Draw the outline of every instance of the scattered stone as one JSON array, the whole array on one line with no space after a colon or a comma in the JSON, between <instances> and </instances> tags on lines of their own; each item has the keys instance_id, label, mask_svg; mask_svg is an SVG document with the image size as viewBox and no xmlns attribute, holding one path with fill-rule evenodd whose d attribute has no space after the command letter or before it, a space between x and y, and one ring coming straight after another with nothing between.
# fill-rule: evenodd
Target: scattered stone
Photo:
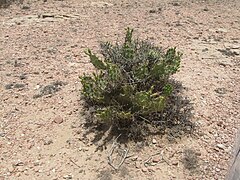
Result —
<instances>
[{"instance_id":1,"label":"scattered stone","mask_svg":"<svg viewBox=\"0 0 240 180\"><path fill-rule=\"evenodd\" d=\"M149 13L156 13L158 11L154 10L150 10Z\"/></svg>"},{"instance_id":2,"label":"scattered stone","mask_svg":"<svg viewBox=\"0 0 240 180\"><path fill-rule=\"evenodd\" d=\"M222 171L218 168L214 169L217 171L215 172L219 172Z\"/></svg>"},{"instance_id":3,"label":"scattered stone","mask_svg":"<svg viewBox=\"0 0 240 180\"><path fill-rule=\"evenodd\" d=\"M25 164L21 161L19 161L15 163L14 166L23 166Z\"/></svg>"},{"instance_id":4,"label":"scattered stone","mask_svg":"<svg viewBox=\"0 0 240 180\"><path fill-rule=\"evenodd\" d=\"M197 156L201 156L201 152L199 151L197 151L196 154Z\"/></svg>"},{"instance_id":5,"label":"scattered stone","mask_svg":"<svg viewBox=\"0 0 240 180\"><path fill-rule=\"evenodd\" d=\"M44 143L44 145L49 145L53 143L53 140L46 140Z\"/></svg>"},{"instance_id":6,"label":"scattered stone","mask_svg":"<svg viewBox=\"0 0 240 180\"><path fill-rule=\"evenodd\" d=\"M37 86L33 89L37 90L40 89L41 86L40 85L35 85Z\"/></svg>"},{"instance_id":7,"label":"scattered stone","mask_svg":"<svg viewBox=\"0 0 240 180\"><path fill-rule=\"evenodd\" d=\"M86 147L82 149L83 152L88 151L90 150Z\"/></svg>"},{"instance_id":8,"label":"scattered stone","mask_svg":"<svg viewBox=\"0 0 240 180\"><path fill-rule=\"evenodd\" d=\"M69 174L70 175L67 175L63 176L63 179L72 179L73 177L73 176Z\"/></svg>"},{"instance_id":9,"label":"scattered stone","mask_svg":"<svg viewBox=\"0 0 240 180\"><path fill-rule=\"evenodd\" d=\"M26 10L30 9L30 6L28 5L24 5L23 4L22 9Z\"/></svg>"},{"instance_id":10,"label":"scattered stone","mask_svg":"<svg viewBox=\"0 0 240 180\"><path fill-rule=\"evenodd\" d=\"M227 91L226 88L218 88L214 90L216 91L215 92L219 94L226 94Z\"/></svg>"},{"instance_id":11,"label":"scattered stone","mask_svg":"<svg viewBox=\"0 0 240 180\"><path fill-rule=\"evenodd\" d=\"M144 167L142 168L142 172L145 172L143 173L148 172L148 168Z\"/></svg>"},{"instance_id":12,"label":"scattered stone","mask_svg":"<svg viewBox=\"0 0 240 180\"><path fill-rule=\"evenodd\" d=\"M210 10L206 7L202 10L204 11L208 11Z\"/></svg>"},{"instance_id":13,"label":"scattered stone","mask_svg":"<svg viewBox=\"0 0 240 180\"><path fill-rule=\"evenodd\" d=\"M4 137L5 135L5 133L4 132L0 132L0 137Z\"/></svg>"},{"instance_id":14,"label":"scattered stone","mask_svg":"<svg viewBox=\"0 0 240 180\"><path fill-rule=\"evenodd\" d=\"M218 33L227 33L229 31L227 29L223 28L219 28L215 31Z\"/></svg>"},{"instance_id":15,"label":"scattered stone","mask_svg":"<svg viewBox=\"0 0 240 180\"><path fill-rule=\"evenodd\" d=\"M149 166L151 167L148 167L148 171L151 172L155 172L155 170L153 166Z\"/></svg>"},{"instance_id":16,"label":"scattered stone","mask_svg":"<svg viewBox=\"0 0 240 180\"><path fill-rule=\"evenodd\" d=\"M231 49L240 49L240 45L231 43L224 43L224 47Z\"/></svg>"},{"instance_id":17,"label":"scattered stone","mask_svg":"<svg viewBox=\"0 0 240 180\"><path fill-rule=\"evenodd\" d=\"M39 16L42 18L54 18L54 15L52 14L43 14Z\"/></svg>"},{"instance_id":18,"label":"scattered stone","mask_svg":"<svg viewBox=\"0 0 240 180\"><path fill-rule=\"evenodd\" d=\"M222 144L217 144L217 147L222 150L225 150L227 148Z\"/></svg>"},{"instance_id":19,"label":"scattered stone","mask_svg":"<svg viewBox=\"0 0 240 180\"><path fill-rule=\"evenodd\" d=\"M67 112L67 115L72 115L72 113L74 112L71 111Z\"/></svg>"},{"instance_id":20,"label":"scattered stone","mask_svg":"<svg viewBox=\"0 0 240 180\"><path fill-rule=\"evenodd\" d=\"M141 163L138 161L135 162L135 167L138 169L142 168L141 167Z\"/></svg>"},{"instance_id":21,"label":"scattered stone","mask_svg":"<svg viewBox=\"0 0 240 180\"><path fill-rule=\"evenodd\" d=\"M136 148L140 148L138 149L143 148L144 145L143 142L137 142L136 144Z\"/></svg>"},{"instance_id":22,"label":"scattered stone","mask_svg":"<svg viewBox=\"0 0 240 180\"><path fill-rule=\"evenodd\" d=\"M20 80L23 80L27 78L28 77L24 74L22 74L19 76Z\"/></svg>"},{"instance_id":23,"label":"scattered stone","mask_svg":"<svg viewBox=\"0 0 240 180\"><path fill-rule=\"evenodd\" d=\"M157 163L161 161L162 160L160 156L157 156L153 157L152 161L153 163Z\"/></svg>"},{"instance_id":24,"label":"scattered stone","mask_svg":"<svg viewBox=\"0 0 240 180\"><path fill-rule=\"evenodd\" d=\"M138 159L138 155L134 156L130 159L133 161L136 161Z\"/></svg>"},{"instance_id":25,"label":"scattered stone","mask_svg":"<svg viewBox=\"0 0 240 180\"><path fill-rule=\"evenodd\" d=\"M46 51L50 54L56 54L57 53L57 49L53 47L51 47Z\"/></svg>"},{"instance_id":26,"label":"scattered stone","mask_svg":"<svg viewBox=\"0 0 240 180\"><path fill-rule=\"evenodd\" d=\"M172 162L172 165L177 166L178 164L178 160L177 162L176 160Z\"/></svg>"},{"instance_id":27,"label":"scattered stone","mask_svg":"<svg viewBox=\"0 0 240 180\"><path fill-rule=\"evenodd\" d=\"M181 5L177 2L173 2L172 5L175 6L179 6Z\"/></svg>"},{"instance_id":28,"label":"scattered stone","mask_svg":"<svg viewBox=\"0 0 240 180\"><path fill-rule=\"evenodd\" d=\"M110 7L114 5L115 4L104 2L98 1L100 2L93 2L92 1L91 6L93 6L101 8Z\"/></svg>"},{"instance_id":29,"label":"scattered stone","mask_svg":"<svg viewBox=\"0 0 240 180\"><path fill-rule=\"evenodd\" d=\"M40 161L38 160L37 159L34 163L34 166L39 166L40 165Z\"/></svg>"},{"instance_id":30,"label":"scattered stone","mask_svg":"<svg viewBox=\"0 0 240 180\"><path fill-rule=\"evenodd\" d=\"M58 124L61 124L63 122L63 118L60 116L58 116L54 118L54 122Z\"/></svg>"},{"instance_id":31,"label":"scattered stone","mask_svg":"<svg viewBox=\"0 0 240 180\"><path fill-rule=\"evenodd\" d=\"M79 173L84 173L85 172L82 168L81 170L80 168Z\"/></svg>"},{"instance_id":32,"label":"scattered stone","mask_svg":"<svg viewBox=\"0 0 240 180\"><path fill-rule=\"evenodd\" d=\"M238 49L234 50L232 50L233 54L237 55L236 56L240 55L240 50Z\"/></svg>"},{"instance_id":33,"label":"scattered stone","mask_svg":"<svg viewBox=\"0 0 240 180\"><path fill-rule=\"evenodd\" d=\"M205 48L201 51L204 52L206 52L210 49L206 48Z\"/></svg>"},{"instance_id":34,"label":"scattered stone","mask_svg":"<svg viewBox=\"0 0 240 180\"><path fill-rule=\"evenodd\" d=\"M153 139L152 142L154 144L158 143L157 142L156 139Z\"/></svg>"}]
</instances>

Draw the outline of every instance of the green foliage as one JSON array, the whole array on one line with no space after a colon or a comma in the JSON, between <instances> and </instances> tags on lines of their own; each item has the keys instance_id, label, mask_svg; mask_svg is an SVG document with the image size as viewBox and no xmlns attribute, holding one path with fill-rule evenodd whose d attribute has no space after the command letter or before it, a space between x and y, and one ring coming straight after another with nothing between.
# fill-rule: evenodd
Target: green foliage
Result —
<instances>
[{"instance_id":1,"label":"green foliage","mask_svg":"<svg viewBox=\"0 0 240 180\"><path fill-rule=\"evenodd\" d=\"M161 113L168 101L168 97L172 94L173 88L169 80L170 76L178 71L182 54L176 51L176 48L171 48L164 52L161 48L157 47L150 43L145 41L141 41L137 39L133 39L133 30L128 28L126 34L124 44L115 43L114 45L108 42L104 43L101 43L101 52L103 56L103 60L99 58L88 49L85 53L89 56L90 61L97 70L97 72L90 76L88 75L84 75L80 78L83 86L82 93L87 102L96 108L95 114L98 119L105 122L116 123L123 127L132 122L137 120L148 119L149 115L155 113Z\"/></svg>"}]
</instances>

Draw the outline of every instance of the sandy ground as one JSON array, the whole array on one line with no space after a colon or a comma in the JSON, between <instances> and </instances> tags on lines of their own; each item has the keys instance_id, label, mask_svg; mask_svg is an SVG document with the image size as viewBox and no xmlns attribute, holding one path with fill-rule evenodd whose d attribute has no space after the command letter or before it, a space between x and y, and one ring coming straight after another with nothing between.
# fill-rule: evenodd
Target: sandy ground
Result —
<instances>
[{"instance_id":1,"label":"sandy ground","mask_svg":"<svg viewBox=\"0 0 240 180\"><path fill-rule=\"evenodd\" d=\"M99 1L85 0L57 1L47 0L47 2L39 1L25 1L23 5L13 5L6 9L0 9L0 102L0 179L37 179L41 180L52 179L98 179L105 180L132 179L153 180L188 179L221 180L226 176L231 156L234 140L237 130L240 126L239 117L240 91L240 1L208 0L204 1L196 0L189 1L185 0L177 1L165 0L161 1L147 0L134 1L128 0L115 1L117 0ZM175 46L184 53L181 69L175 76L185 87L185 95L190 98L194 108L194 114L192 121L197 124L198 129L194 136L185 136L172 143L157 135L148 137L144 146L140 143L135 144L131 142L125 145L129 150L129 156L119 170L115 171L108 165L107 156L113 141L107 142L106 147L103 151L96 151L98 143L94 142L95 133L84 128L85 120L81 115L82 105L80 98L81 85L78 78L81 74L90 72L94 70L83 51L89 47L98 53L99 47L99 41L111 41L122 40L125 30L128 26L135 29L135 35L150 40L156 44L164 47ZM195 169L189 171L184 165L184 160L189 148L195 152L197 165ZM145 162L155 153L161 153L150 159L153 163L147 167Z\"/></svg>"}]
</instances>

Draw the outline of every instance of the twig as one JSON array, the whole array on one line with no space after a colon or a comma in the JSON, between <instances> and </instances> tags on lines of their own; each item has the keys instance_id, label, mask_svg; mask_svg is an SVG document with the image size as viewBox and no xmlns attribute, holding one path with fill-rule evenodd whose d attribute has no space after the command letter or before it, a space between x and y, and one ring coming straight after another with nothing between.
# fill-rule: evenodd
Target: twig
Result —
<instances>
[{"instance_id":1,"label":"twig","mask_svg":"<svg viewBox=\"0 0 240 180\"><path fill-rule=\"evenodd\" d=\"M118 170L124 162L127 157L128 159L128 151L129 151L128 149L124 149L120 148L120 144L118 142L117 144L117 139L122 135L120 134L113 142L112 146L109 152L109 154L107 158L108 158L108 164L116 170ZM119 164L117 166L113 165L112 156L112 155L114 151L117 147L123 152L121 156L121 160Z\"/></svg>"},{"instance_id":2,"label":"twig","mask_svg":"<svg viewBox=\"0 0 240 180\"><path fill-rule=\"evenodd\" d=\"M152 155L146 160L144 162L144 166L147 166L148 165L150 160L152 160L153 156L155 156L161 154L161 152L157 152L159 153L156 153ZM163 157L162 158L163 160Z\"/></svg>"},{"instance_id":3,"label":"twig","mask_svg":"<svg viewBox=\"0 0 240 180\"><path fill-rule=\"evenodd\" d=\"M162 156L162 160L168 164L169 165L171 164L163 157Z\"/></svg>"},{"instance_id":4,"label":"twig","mask_svg":"<svg viewBox=\"0 0 240 180\"><path fill-rule=\"evenodd\" d=\"M136 154L130 154L132 155L128 155L126 158L126 159L134 156Z\"/></svg>"},{"instance_id":5,"label":"twig","mask_svg":"<svg viewBox=\"0 0 240 180\"><path fill-rule=\"evenodd\" d=\"M75 165L80 168L82 168L77 164L70 158L68 159Z\"/></svg>"},{"instance_id":6,"label":"twig","mask_svg":"<svg viewBox=\"0 0 240 180\"><path fill-rule=\"evenodd\" d=\"M151 122L147 119L141 116L138 116L141 118L145 121L149 123Z\"/></svg>"}]
</instances>

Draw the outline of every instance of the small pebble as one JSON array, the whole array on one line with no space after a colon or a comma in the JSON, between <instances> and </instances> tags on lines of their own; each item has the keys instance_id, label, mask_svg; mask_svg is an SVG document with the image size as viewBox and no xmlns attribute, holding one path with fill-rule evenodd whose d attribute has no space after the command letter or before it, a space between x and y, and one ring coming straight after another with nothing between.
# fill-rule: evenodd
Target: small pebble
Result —
<instances>
[{"instance_id":1,"label":"small pebble","mask_svg":"<svg viewBox=\"0 0 240 180\"><path fill-rule=\"evenodd\" d=\"M141 163L138 161L135 162L135 166L137 169L141 168Z\"/></svg>"},{"instance_id":2,"label":"small pebble","mask_svg":"<svg viewBox=\"0 0 240 180\"><path fill-rule=\"evenodd\" d=\"M54 118L54 122L58 124L61 124L63 122L63 118L60 116L58 116Z\"/></svg>"},{"instance_id":3,"label":"small pebble","mask_svg":"<svg viewBox=\"0 0 240 180\"><path fill-rule=\"evenodd\" d=\"M217 144L217 147L220 149L224 150L225 148L226 147L222 144Z\"/></svg>"},{"instance_id":4,"label":"small pebble","mask_svg":"<svg viewBox=\"0 0 240 180\"><path fill-rule=\"evenodd\" d=\"M145 167L143 167L142 170L142 172L147 172L149 170Z\"/></svg>"}]
</instances>

